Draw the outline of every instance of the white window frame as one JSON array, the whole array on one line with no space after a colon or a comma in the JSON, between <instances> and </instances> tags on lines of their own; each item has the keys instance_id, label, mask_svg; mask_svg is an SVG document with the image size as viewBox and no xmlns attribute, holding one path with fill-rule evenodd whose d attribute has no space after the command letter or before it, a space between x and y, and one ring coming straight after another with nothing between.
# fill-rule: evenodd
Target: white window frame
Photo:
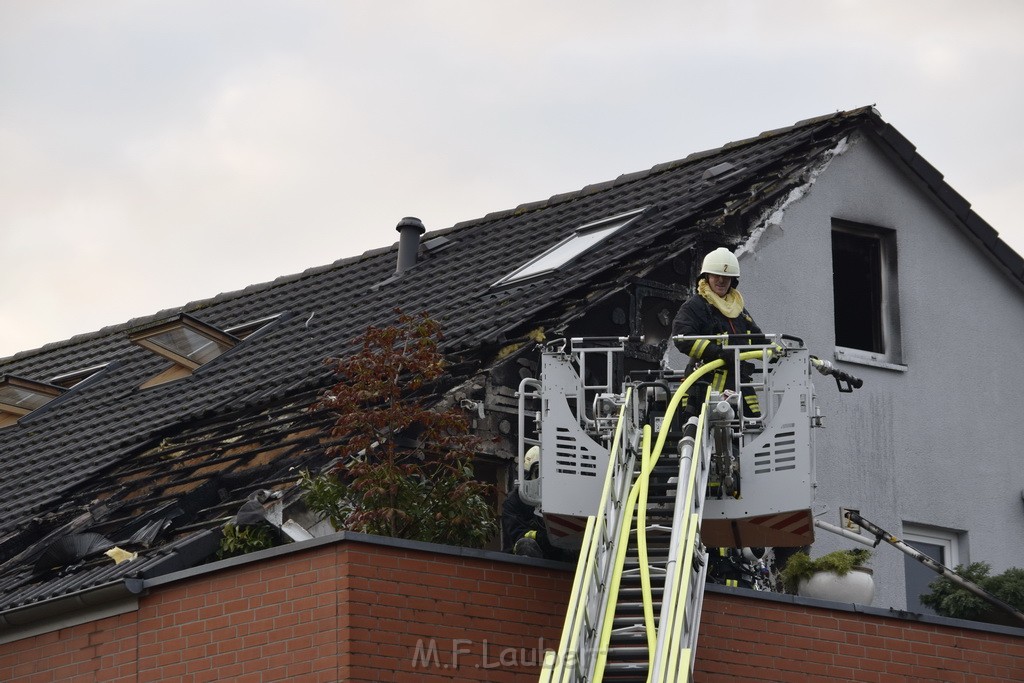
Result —
<instances>
[{"instance_id":1,"label":"white window frame","mask_svg":"<svg viewBox=\"0 0 1024 683\"><path fill-rule=\"evenodd\" d=\"M959 554L960 533L950 530L938 529L909 524L904 524L903 540L907 542L917 542L926 543L943 547L946 566L953 568L960 563Z\"/></svg>"},{"instance_id":2,"label":"white window frame","mask_svg":"<svg viewBox=\"0 0 1024 683\"><path fill-rule=\"evenodd\" d=\"M903 541L909 544L918 543L924 543L941 547L943 551L943 557L942 564L952 569L961 564L960 551L961 533L956 531L907 523L903 524ZM909 606L911 587L905 578L904 589ZM939 574L935 574L935 578L939 578ZM908 561L913 559L907 556Z\"/></svg>"},{"instance_id":3,"label":"white window frame","mask_svg":"<svg viewBox=\"0 0 1024 683\"><path fill-rule=\"evenodd\" d=\"M69 389L92 377L107 367L106 363L75 371L65 372L55 376L48 380L48 383L54 385Z\"/></svg>"}]
</instances>

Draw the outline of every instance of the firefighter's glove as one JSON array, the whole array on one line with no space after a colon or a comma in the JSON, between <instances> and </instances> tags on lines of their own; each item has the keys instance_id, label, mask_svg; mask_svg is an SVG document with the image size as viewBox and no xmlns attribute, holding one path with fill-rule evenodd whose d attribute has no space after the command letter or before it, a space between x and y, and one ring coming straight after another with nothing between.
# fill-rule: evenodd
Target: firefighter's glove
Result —
<instances>
[{"instance_id":1,"label":"firefighter's glove","mask_svg":"<svg viewBox=\"0 0 1024 683\"><path fill-rule=\"evenodd\" d=\"M709 344L705 350L702 359L705 362L711 362L715 360L724 360L724 370L732 370L735 366L736 350L728 347L723 347L717 344Z\"/></svg>"},{"instance_id":2,"label":"firefighter's glove","mask_svg":"<svg viewBox=\"0 0 1024 683\"><path fill-rule=\"evenodd\" d=\"M524 538L527 538L531 539L536 540L537 536L537 531L535 530L530 530L524 534Z\"/></svg>"},{"instance_id":3,"label":"firefighter's glove","mask_svg":"<svg viewBox=\"0 0 1024 683\"><path fill-rule=\"evenodd\" d=\"M516 542L513 548L513 554L523 556L538 558L543 558L544 554L540 546L536 540L527 537L523 537Z\"/></svg>"}]
</instances>

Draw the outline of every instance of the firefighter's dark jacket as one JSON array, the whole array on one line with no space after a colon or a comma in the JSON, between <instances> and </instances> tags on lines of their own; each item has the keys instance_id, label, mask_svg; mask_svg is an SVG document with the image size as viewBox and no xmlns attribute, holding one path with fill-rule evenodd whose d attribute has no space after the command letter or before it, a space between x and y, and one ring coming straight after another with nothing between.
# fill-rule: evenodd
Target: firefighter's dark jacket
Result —
<instances>
[{"instance_id":1,"label":"firefighter's dark jacket","mask_svg":"<svg viewBox=\"0 0 1024 683\"><path fill-rule=\"evenodd\" d=\"M685 335L691 336L728 334L733 335L761 335L762 331L745 308L736 318L729 319L699 294L694 294L681 307L674 318L672 326L672 336ZM681 352L701 361L710 361L721 357L721 345L705 340L699 340L695 342L681 342L676 344ZM763 343L763 338L744 338L737 343Z\"/></svg>"},{"instance_id":2,"label":"firefighter's dark jacket","mask_svg":"<svg viewBox=\"0 0 1024 683\"><path fill-rule=\"evenodd\" d=\"M533 507L523 501L519 494L519 488L517 484L509 494L503 504L502 524L503 542L504 547L510 548L529 531L543 531L543 525L539 516L535 514Z\"/></svg>"},{"instance_id":3,"label":"firefighter's dark jacket","mask_svg":"<svg viewBox=\"0 0 1024 683\"><path fill-rule=\"evenodd\" d=\"M503 505L502 516L502 526L503 546L507 549L512 549L516 542L523 537L530 531L536 531L536 539L546 559L565 560L567 556L564 552L552 545L548 537L541 517L537 514L532 506L523 501L519 494L519 488L517 484L508 495Z\"/></svg>"}]
</instances>

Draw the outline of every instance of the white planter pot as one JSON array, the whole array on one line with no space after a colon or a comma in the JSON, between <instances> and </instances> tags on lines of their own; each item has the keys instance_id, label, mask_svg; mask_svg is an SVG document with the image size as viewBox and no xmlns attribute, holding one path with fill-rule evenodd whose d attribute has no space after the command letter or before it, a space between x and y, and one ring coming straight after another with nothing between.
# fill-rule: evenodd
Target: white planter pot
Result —
<instances>
[{"instance_id":1,"label":"white planter pot","mask_svg":"<svg viewBox=\"0 0 1024 683\"><path fill-rule=\"evenodd\" d=\"M847 603L870 605L874 595L874 583L871 569L865 568L855 568L843 577L831 572L820 572L807 579L799 581L798 594L802 596Z\"/></svg>"}]
</instances>

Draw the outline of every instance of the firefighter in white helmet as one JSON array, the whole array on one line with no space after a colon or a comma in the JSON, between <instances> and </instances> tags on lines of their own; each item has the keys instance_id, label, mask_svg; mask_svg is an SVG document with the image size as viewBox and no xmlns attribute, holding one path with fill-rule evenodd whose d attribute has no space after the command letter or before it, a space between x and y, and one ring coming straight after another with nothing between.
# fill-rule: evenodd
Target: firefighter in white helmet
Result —
<instances>
[{"instance_id":1,"label":"firefighter in white helmet","mask_svg":"<svg viewBox=\"0 0 1024 683\"><path fill-rule=\"evenodd\" d=\"M764 343L762 332L746 309L744 299L736 287L740 274L739 260L729 249L719 247L706 255L703 260L696 293L684 303L673 320L672 335L705 336L725 334L735 337L738 343ZM692 358L691 366L719 359L725 360L724 369L713 376L712 387L719 391L736 387L728 372L734 365L734 351L725 346L709 340L678 342L678 349ZM756 394L744 395L744 412L749 415L760 415ZM693 398L687 401L687 415L696 413Z\"/></svg>"}]
</instances>

